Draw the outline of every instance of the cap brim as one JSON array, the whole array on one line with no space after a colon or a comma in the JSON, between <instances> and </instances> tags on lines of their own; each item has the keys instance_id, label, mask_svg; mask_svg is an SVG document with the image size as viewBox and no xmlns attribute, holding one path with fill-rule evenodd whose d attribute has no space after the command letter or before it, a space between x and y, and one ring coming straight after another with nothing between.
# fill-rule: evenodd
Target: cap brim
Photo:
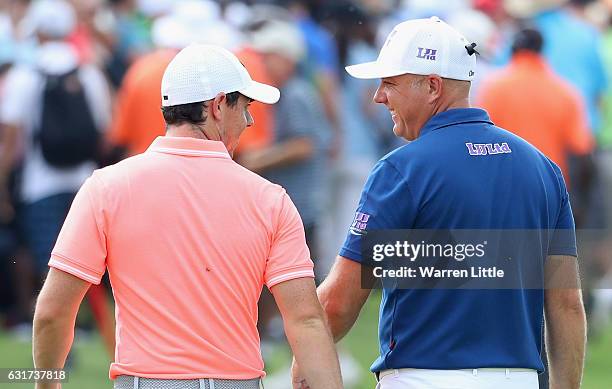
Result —
<instances>
[{"instance_id":1,"label":"cap brim","mask_svg":"<svg viewBox=\"0 0 612 389\"><path fill-rule=\"evenodd\" d=\"M280 98L280 91L276 88L272 86L254 81L252 81L250 85L244 89L240 90L239 92L244 95L254 100L267 104L275 104Z\"/></svg>"},{"instance_id":2,"label":"cap brim","mask_svg":"<svg viewBox=\"0 0 612 389\"><path fill-rule=\"evenodd\" d=\"M345 67L346 71L353 77L360 79L374 79L390 77L406 74L407 72L403 70L392 69L384 65L377 61L376 61L353 65Z\"/></svg>"}]
</instances>

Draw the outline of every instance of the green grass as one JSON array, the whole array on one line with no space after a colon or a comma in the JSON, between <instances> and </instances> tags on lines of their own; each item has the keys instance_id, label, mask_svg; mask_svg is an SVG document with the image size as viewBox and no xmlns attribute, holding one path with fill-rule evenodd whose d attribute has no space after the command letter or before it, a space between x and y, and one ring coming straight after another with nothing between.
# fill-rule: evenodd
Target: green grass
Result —
<instances>
[{"instance_id":1,"label":"green grass","mask_svg":"<svg viewBox=\"0 0 612 389\"><path fill-rule=\"evenodd\" d=\"M74 346L75 368L70 374L69 382L63 385L63 389L107 389L112 388L112 384L108 377L108 357L100 340L97 336L90 339L77 339ZM371 363L376 358L378 349L377 338L377 324L379 295L375 294L367 303L355 327L343 341L340 346L350 351L362 367L363 372L358 389L372 389L375 385L374 377L367 371ZM612 327L590 343L588 348L583 389L603 389L612 387ZM0 367L31 367L31 345L11 338L6 334L0 333ZM282 367L290 357L287 351L281 347L267 362L266 368L270 373ZM32 384L0 384L1 389L32 389Z\"/></svg>"}]
</instances>

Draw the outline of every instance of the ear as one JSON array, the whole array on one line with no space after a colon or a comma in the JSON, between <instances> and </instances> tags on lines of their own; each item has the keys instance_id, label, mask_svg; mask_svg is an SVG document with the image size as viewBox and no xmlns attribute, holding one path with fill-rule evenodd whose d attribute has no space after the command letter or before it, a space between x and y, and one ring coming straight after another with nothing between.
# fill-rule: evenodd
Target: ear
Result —
<instances>
[{"instance_id":1,"label":"ear","mask_svg":"<svg viewBox=\"0 0 612 389\"><path fill-rule=\"evenodd\" d=\"M211 102L209 108L209 113L213 118L213 119L217 121L221 120L223 107L225 104L226 98L226 94L220 91Z\"/></svg>"},{"instance_id":2,"label":"ear","mask_svg":"<svg viewBox=\"0 0 612 389\"><path fill-rule=\"evenodd\" d=\"M427 78L427 83L429 98L429 102L432 103L436 102L442 95L444 86L443 79L437 75L429 75Z\"/></svg>"}]
</instances>

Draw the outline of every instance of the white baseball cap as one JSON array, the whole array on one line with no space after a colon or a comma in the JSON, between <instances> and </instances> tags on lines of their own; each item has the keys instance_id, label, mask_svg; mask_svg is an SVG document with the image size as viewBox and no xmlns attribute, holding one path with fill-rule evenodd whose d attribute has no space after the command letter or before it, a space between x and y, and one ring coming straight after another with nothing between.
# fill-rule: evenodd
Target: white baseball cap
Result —
<instances>
[{"instance_id":1,"label":"white baseball cap","mask_svg":"<svg viewBox=\"0 0 612 389\"><path fill-rule=\"evenodd\" d=\"M269 104L275 104L280 99L280 91L275 87L254 81L250 76L246 68L241 64L236 56L229 51L219 46L200 44L192 44L182 50L175 56L166 69L163 76L161 88L162 98L162 106L172 106L211 100L220 92L229 93L238 92L254 100Z\"/></svg>"},{"instance_id":2,"label":"white baseball cap","mask_svg":"<svg viewBox=\"0 0 612 389\"><path fill-rule=\"evenodd\" d=\"M417 19L403 22L397 25L388 36L384 45L376 61L346 67L347 72L353 77L365 79L385 78L405 74L427 75L436 74L443 78L470 81L475 77L476 56L467 39L459 32L435 16L427 19Z\"/></svg>"}]
</instances>

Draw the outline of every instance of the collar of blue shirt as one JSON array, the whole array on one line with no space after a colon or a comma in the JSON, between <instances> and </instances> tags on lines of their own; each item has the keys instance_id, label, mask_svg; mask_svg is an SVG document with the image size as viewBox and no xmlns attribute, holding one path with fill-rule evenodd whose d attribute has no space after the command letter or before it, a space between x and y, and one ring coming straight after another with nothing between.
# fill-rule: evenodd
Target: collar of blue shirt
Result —
<instances>
[{"instance_id":1,"label":"collar of blue shirt","mask_svg":"<svg viewBox=\"0 0 612 389\"><path fill-rule=\"evenodd\" d=\"M485 110L477 108L455 108L437 114L430 118L421 129L419 137L423 136L431 131L450 126L459 124L477 122L483 122L493 125L488 114Z\"/></svg>"}]
</instances>

